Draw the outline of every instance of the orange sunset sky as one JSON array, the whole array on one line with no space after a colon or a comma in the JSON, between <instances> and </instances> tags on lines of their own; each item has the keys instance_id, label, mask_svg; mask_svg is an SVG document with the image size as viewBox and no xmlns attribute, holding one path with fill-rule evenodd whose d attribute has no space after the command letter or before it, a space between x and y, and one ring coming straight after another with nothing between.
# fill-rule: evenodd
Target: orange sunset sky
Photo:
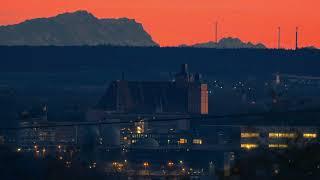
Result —
<instances>
[{"instance_id":1,"label":"orange sunset sky","mask_svg":"<svg viewBox=\"0 0 320 180\"><path fill-rule=\"evenodd\" d=\"M214 40L214 22L219 21L219 38L224 37L238 37L244 41L261 42L265 44L269 47L276 47L277 43L277 27L281 25L282 31L282 46L293 49L294 45L295 26L299 26L300 32L300 46L308 46L312 45L320 47L320 0L1 0L0 11L0 24L5 25L18 23L27 19L39 17L48 17L68 11L86 10L92 13L99 18L113 18L124 17L133 18L142 23L147 32L151 34L154 40L162 46L170 46L182 44L190 44Z\"/></svg>"}]
</instances>

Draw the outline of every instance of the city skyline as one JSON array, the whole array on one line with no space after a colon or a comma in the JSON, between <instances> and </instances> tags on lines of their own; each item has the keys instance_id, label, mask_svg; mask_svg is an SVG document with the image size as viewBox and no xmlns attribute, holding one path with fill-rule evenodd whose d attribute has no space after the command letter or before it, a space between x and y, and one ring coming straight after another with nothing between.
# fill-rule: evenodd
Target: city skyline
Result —
<instances>
[{"instance_id":1,"label":"city skyline","mask_svg":"<svg viewBox=\"0 0 320 180\"><path fill-rule=\"evenodd\" d=\"M251 0L246 2L240 0L223 2L219 1L205 0L200 3L194 0L188 1L177 0L166 2L157 0L151 1L142 0L131 2L126 0L112 1L104 1L98 0L87 2L83 0L73 1L75 2L67 1L43 2L38 0L31 0L27 2L21 2L17 0L5 0L1 8L0 25L16 24L25 20L41 17L48 17L66 12L70 12L78 10L86 10L92 13L99 18L113 18L126 17L135 19L142 24L148 33L150 33L154 40L162 46L174 46L182 44L191 44L210 41L215 41L215 22L219 22L218 35L219 38L226 37L237 37L246 42L250 41L254 43L262 43L271 48L275 48L278 46L277 37L277 27L281 27L281 47L292 49L295 45L295 27L299 26L299 47L314 45L313 46L320 47L320 41L317 34L320 24L317 20L318 16L316 7L319 2L312 0L307 3L302 3L297 0L280 2L273 0L267 2L255 1ZM287 8L289 4L291 8Z\"/></svg>"}]
</instances>

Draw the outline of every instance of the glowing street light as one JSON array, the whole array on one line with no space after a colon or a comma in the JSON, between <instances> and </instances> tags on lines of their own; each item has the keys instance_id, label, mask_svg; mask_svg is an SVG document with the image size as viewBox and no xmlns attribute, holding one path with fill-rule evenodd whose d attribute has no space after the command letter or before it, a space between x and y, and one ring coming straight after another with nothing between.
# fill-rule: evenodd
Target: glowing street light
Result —
<instances>
[{"instance_id":1,"label":"glowing street light","mask_svg":"<svg viewBox=\"0 0 320 180\"><path fill-rule=\"evenodd\" d=\"M149 167L150 166L148 162L144 162L143 165L145 168Z\"/></svg>"},{"instance_id":2,"label":"glowing street light","mask_svg":"<svg viewBox=\"0 0 320 180\"><path fill-rule=\"evenodd\" d=\"M174 166L174 163L171 161L168 162L168 167L170 167L170 168Z\"/></svg>"}]
</instances>

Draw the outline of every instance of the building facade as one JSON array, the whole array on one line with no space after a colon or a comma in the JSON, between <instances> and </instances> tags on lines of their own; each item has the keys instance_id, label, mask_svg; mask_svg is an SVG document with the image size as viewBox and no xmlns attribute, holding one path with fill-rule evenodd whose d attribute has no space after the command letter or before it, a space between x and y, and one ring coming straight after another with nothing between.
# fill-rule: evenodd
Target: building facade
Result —
<instances>
[{"instance_id":1,"label":"building facade","mask_svg":"<svg viewBox=\"0 0 320 180\"><path fill-rule=\"evenodd\" d=\"M200 74L193 75L188 72L187 64L183 64L181 68L181 72L177 73L174 81L133 81L121 80L113 81L108 88L105 94L101 99L98 105L98 108L110 111L125 113L175 113L208 114L208 88L207 84L201 82Z\"/></svg>"}]
</instances>

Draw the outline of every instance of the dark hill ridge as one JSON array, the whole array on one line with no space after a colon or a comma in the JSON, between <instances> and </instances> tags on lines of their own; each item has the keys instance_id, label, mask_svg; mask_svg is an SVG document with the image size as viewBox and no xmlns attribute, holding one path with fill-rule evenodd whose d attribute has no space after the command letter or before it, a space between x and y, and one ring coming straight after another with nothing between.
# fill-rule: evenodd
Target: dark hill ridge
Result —
<instances>
[{"instance_id":1,"label":"dark hill ridge","mask_svg":"<svg viewBox=\"0 0 320 180\"><path fill-rule=\"evenodd\" d=\"M49 119L60 121L78 121L85 116L85 112L97 103L108 87L110 82L122 78L122 72L126 72L123 77L128 80L149 81L169 81L181 63L189 63L190 71L202 73L205 80L217 80L231 83L246 80L252 80L264 85L265 81L273 79L272 75L276 73L320 77L320 50L308 49L301 49L296 51L265 49L224 49L202 48L164 48L142 47L111 47L107 46L59 47L44 46L40 47L0 47L1 61L0 69L0 112L4 118L0 119L0 123L9 121L13 117L19 117L11 112L17 113L33 107L37 109L42 104L48 104L49 110ZM214 113L221 114L232 114L241 109L243 104L237 106L237 100L234 96L226 94L217 94L212 101L214 104L209 106ZM1 98L1 93L5 95L6 98ZM270 93L267 87L265 93ZM301 93L303 97L309 94ZM1 87L6 90L1 91Z\"/></svg>"},{"instance_id":2,"label":"dark hill ridge","mask_svg":"<svg viewBox=\"0 0 320 180\"><path fill-rule=\"evenodd\" d=\"M212 41L201 43L194 44L189 47L204 48L209 48L226 49L239 49L243 48L250 49L266 49L266 46L260 43L256 44L254 44L250 42L246 43L237 38L227 37L228 38L223 38L217 43L216 43ZM183 45L181 46L185 46L187 45Z\"/></svg>"},{"instance_id":3,"label":"dark hill ridge","mask_svg":"<svg viewBox=\"0 0 320 180\"><path fill-rule=\"evenodd\" d=\"M0 26L0 45L7 45L14 46L18 45L41 46L53 45L60 46L89 45L101 45L124 46L158 46L158 44L153 41L151 36L146 32L141 24L132 19L123 18L117 19L99 19L92 15L92 14L85 11L78 11L71 13L66 13L58 15L54 17L46 18L41 18L29 20L16 25Z\"/></svg>"}]
</instances>

